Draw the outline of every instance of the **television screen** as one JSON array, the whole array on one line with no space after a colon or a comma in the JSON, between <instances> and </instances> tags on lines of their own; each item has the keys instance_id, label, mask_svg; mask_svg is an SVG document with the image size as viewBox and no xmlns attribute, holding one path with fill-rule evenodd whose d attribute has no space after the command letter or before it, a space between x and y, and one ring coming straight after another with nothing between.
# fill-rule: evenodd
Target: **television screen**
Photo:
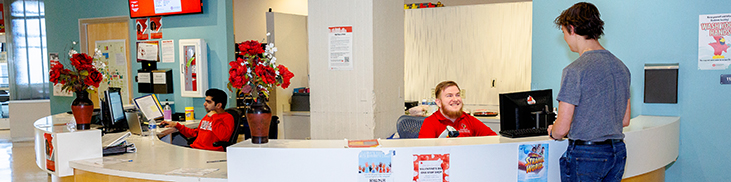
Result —
<instances>
[{"instance_id":1,"label":"television screen","mask_svg":"<svg viewBox=\"0 0 731 182\"><path fill-rule=\"evenodd\" d=\"M198 13L202 13L202 4L201 0L163 0L165 1L157 0L128 0L129 4L130 16L132 18L137 18L154 16L169 15L185 14Z\"/></svg>"}]
</instances>

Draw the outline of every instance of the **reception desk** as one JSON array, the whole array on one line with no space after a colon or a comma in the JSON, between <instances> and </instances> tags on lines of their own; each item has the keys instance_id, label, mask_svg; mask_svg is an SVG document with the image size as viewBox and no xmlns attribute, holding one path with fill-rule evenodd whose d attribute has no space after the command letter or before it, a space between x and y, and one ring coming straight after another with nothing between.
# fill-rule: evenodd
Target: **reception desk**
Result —
<instances>
[{"instance_id":1,"label":"reception desk","mask_svg":"<svg viewBox=\"0 0 731 182\"><path fill-rule=\"evenodd\" d=\"M545 172L549 181L559 181L558 160L568 146L567 141L554 141L545 136L521 138L516 139L497 136L443 139L412 139L380 140L380 146L373 148L346 148L347 140L272 140L267 144L251 144L249 140L241 142L227 148L228 152L207 151L177 146L152 138L133 135L127 141L136 145L138 152L105 157L101 157L101 149L91 151L92 154L62 160L61 152L78 153L89 152L82 149L88 145L102 145L91 143L81 143L76 149L70 144L55 143L58 153L55 163L57 172L63 170L59 167L66 165L74 173L62 175L72 175L78 181L260 181L358 181L366 176L357 170L364 153L382 153L390 156L391 165L387 174L379 177L392 179L392 181L412 181L414 173L414 154L449 154L448 171L450 181L517 181L519 171L518 154L519 146L541 144L547 147ZM629 179L641 177L651 172L664 172L664 167L674 161L678 156L679 132L680 117L639 116L631 120L631 125L625 128L628 157L624 178ZM98 130L91 130L71 132L65 130L61 123L65 123L71 117L66 114L58 114L36 120L36 144L37 164L41 169L45 169L45 154L42 133L53 133L59 141L62 135L81 135L99 136ZM211 170L204 174L174 174L170 172L179 169L186 169L191 172ZM89 139L93 142L102 142L98 139Z\"/></svg>"},{"instance_id":2,"label":"reception desk","mask_svg":"<svg viewBox=\"0 0 731 182\"><path fill-rule=\"evenodd\" d=\"M548 181L560 181L559 170L559 159L568 145L567 141L554 141L545 136L521 138L516 139L497 136L478 137L443 139L415 139L381 140L377 148L346 148L348 142L344 140L271 140L266 144L252 144L247 141L236 144L228 148L228 168L233 170L228 173L229 181L364 181L364 179L387 179L384 181L412 181L416 173L415 160L422 154L449 154L447 167L444 173L448 175L449 181L517 181L519 171L519 147L523 145L548 144L545 170ZM679 133L679 117L639 116L632 119L630 126L624 128L628 157L624 179L635 177L654 171L664 172L664 167L674 161L678 155ZM359 173L359 166L363 160L371 160L362 154L378 153L378 151L390 157L389 173L374 175Z\"/></svg>"}]
</instances>

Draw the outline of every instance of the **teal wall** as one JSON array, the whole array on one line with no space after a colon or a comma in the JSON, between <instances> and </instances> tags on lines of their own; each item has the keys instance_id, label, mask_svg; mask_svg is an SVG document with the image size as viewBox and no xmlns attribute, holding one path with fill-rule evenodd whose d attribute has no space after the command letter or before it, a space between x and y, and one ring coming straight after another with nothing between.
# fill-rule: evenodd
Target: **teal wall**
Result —
<instances>
[{"instance_id":1,"label":"teal wall","mask_svg":"<svg viewBox=\"0 0 731 182\"><path fill-rule=\"evenodd\" d=\"M727 167L731 160L726 156L731 150L731 143L728 139L731 117L731 85L719 85L720 74L731 74L731 70L697 70L698 46L698 27L699 15L708 14L731 13L731 0L700 0L696 1L678 0L595 0L591 2L598 7L605 22L605 34L599 41L624 62L630 70L632 77L631 92L632 116L647 115L680 116L680 152L677 161L666 168L666 181L727 181L731 176ZM559 89L562 69L578 57L577 53L571 53L563 39L562 31L554 26L553 20L565 9L580 1L570 0L533 0L532 89L540 89L549 88L554 90L554 99ZM678 104L643 104L644 75L643 66L647 63L679 63Z\"/></svg>"},{"instance_id":2,"label":"teal wall","mask_svg":"<svg viewBox=\"0 0 731 182\"><path fill-rule=\"evenodd\" d=\"M228 62L234 59L233 54L234 50L232 0L203 0L203 14L195 14L171 16L163 16L163 39L155 40L166 40L171 39L175 40L175 63L158 63L158 69L172 69L174 94L157 94L161 101L168 99L175 102L175 112L184 112L184 106L195 106L197 119L206 114L203 106L204 98L189 98L180 96L180 71L178 59L178 40L200 38L205 40L207 44L208 58L209 88L218 88L227 92L230 98L234 98L226 88L227 80ZM117 16L129 16L127 1L76 0L78 1L49 1L45 2L48 48L48 52L66 52L63 47L73 40L79 41L78 19ZM129 23L130 41L130 55L132 75L136 75L141 66L136 61L136 53L134 20L130 19ZM51 110L52 114L69 111L73 97L57 97L51 96ZM133 81L133 97L139 97L147 94L137 93L137 84ZM234 99L229 99L227 107L235 105Z\"/></svg>"}]
</instances>

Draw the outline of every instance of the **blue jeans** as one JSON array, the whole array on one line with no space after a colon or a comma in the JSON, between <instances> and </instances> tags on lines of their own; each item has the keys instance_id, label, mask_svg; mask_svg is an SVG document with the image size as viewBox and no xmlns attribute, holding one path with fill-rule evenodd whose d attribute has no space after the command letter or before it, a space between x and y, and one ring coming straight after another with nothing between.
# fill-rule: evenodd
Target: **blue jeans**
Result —
<instances>
[{"instance_id":1,"label":"blue jeans","mask_svg":"<svg viewBox=\"0 0 731 182\"><path fill-rule=\"evenodd\" d=\"M624 172L626 160L626 148L624 142L619 141L615 143L594 145L575 145L574 142L570 142L566 151L560 159L561 182L573 182L588 181L593 182L597 181L608 182L621 181Z\"/></svg>"}]
</instances>

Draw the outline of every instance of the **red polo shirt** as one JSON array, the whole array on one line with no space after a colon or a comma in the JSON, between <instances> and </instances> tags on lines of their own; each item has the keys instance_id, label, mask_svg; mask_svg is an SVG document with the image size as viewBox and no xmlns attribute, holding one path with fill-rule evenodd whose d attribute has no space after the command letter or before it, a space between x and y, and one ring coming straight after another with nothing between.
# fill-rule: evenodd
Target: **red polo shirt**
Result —
<instances>
[{"instance_id":1,"label":"red polo shirt","mask_svg":"<svg viewBox=\"0 0 731 182\"><path fill-rule=\"evenodd\" d=\"M482 122L476 118L463 112L463 114L453 122L445 117L439 110L430 116L425 119L421 127L419 134L419 138L436 138L445 130L447 125L451 126L458 130L460 134L458 137L485 136L492 136L497 134Z\"/></svg>"}]
</instances>

